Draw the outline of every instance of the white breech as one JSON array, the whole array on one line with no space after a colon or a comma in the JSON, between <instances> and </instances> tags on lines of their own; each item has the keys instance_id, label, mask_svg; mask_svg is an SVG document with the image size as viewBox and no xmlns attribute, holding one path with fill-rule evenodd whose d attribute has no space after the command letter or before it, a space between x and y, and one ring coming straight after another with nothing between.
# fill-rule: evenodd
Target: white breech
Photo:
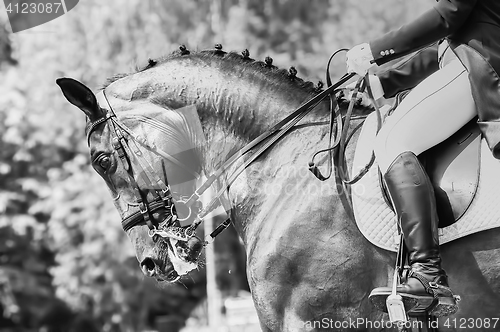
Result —
<instances>
[{"instance_id":1,"label":"white breech","mask_svg":"<svg viewBox=\"0 0 500 332\"><path fill-rule=\"evenodd\" d=\"M387 120L377 136L375 144L375 153L380 170L385 173L392 162L400 154L406 151L410 151L417 155L443 141L452 135L473 118L477 113L473 99L467 70L456 56L449 49L442 64L442 68L428 77L411 91Z\"/></svg>"}]
</instances>

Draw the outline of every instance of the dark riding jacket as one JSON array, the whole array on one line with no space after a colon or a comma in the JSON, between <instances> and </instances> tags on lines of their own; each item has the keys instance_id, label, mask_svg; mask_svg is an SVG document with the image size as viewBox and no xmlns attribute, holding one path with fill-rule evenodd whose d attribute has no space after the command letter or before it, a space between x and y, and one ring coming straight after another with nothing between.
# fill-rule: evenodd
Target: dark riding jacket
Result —
<instances>
[{"instance_id":1,"label":"dark riding jacket","mask_svg":"<svg viewBox=\"0 0 500 332\"><path fill-rule=\"evenodd\" d=\"M473 97L478 111L478 124L494 156L500 160L500 79L498 73L500 73L500 0L438 0L434 7L404 26L370 42L370 46L376 63L380 65L416 51L412 56L393 67L378 74L380 78L386 97L392 97L398 92L415 86L426 77L438 70L437 47L437 42L443 38L447 39L451 48L467 69L469 73Z\"/></svg>"}]
</instances>

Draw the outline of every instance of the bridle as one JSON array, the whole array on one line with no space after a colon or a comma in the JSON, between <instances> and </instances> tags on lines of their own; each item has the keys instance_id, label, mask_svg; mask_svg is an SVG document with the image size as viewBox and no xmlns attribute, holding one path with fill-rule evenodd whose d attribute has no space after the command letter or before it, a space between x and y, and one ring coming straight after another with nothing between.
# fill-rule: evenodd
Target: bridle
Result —
<instances>
[{"instance_id":1,"label":"bridle","mask_svg":"<svg viewBox=\"0 0 500 332\"><path fill-rule=\"evenodd\" d=\"M194 235L194 229L190 227L186 228L175 226L175 222L189 219L192 213L197 213L200 207L199 205L191 205L188 210L188 215L181 220L178 216L170 187L166 184L146 159L142 157L142 152L139 147L140 145L162 156L186 170L191 169L171 155L157 148L155 144L150 143L127 127L119 120L109 102L104 89L100 105L106 105L101 108L104 112L102 117L87 123L86 130L88 146L90 143L90 135L100 124L107 123L112 134L112 145L117 154L124 169L128 175L136 205L140 208L122 220L122 226L125 232L137 225L144 223L149 227L149 234L156 242L158 230L162 230L162 236L185 241ZM153 199L148 201L142 192L134 176L132 165L140 167L138 173L145 182L151 186ZM161 210L165 211L165 218L155 226L152 214ZM177 199L175 204L184 204L183 199ZM199 174L192 172L195 178L199 178ZM131 161L138 160L135 164Z\"/></svg>"},{"instance_id":2,"label":"bridle","mask_svg":"<svg viewBox=\"0 0 500 332\"><path fill-rule=\"evenodd\" d=\"M244 170L288 132L316 106L326 98L330 98L331 118L338 106L335 100L334 96L342 85L356 75L352 73L344 75L336 84L331 84L331 80L327 77L328 87L303 104L291 114L253 140L231 157L211 175L206 180L189 198L176 200L175 204L183 204L189 211L189 216L195 215L191 225L184 227L175 226L175 222L178 218L170 188L154 170L150 164L144 159L138 145L142 145L148 149L185 168L189 169L174 157L158 148L135 133L119 121L109 102L104 89L103 94L103 102L108 108L101 108L106 111L102 117L88 123L86 127L87 139L88 144L92 133L100 124L107 123L113 135L112 140L112 145L129 177L139 210L122 220L122 227L126 231L137 225L144 223L149 227L149 234L155 242L158 237L171 238L186 241L193 237L197 228L208 214L221 205L227 211L231 210L229 200L223 197L232 184ZM223 179L223 184L206 207L202 208L200 198L207 189L216 181L220 181L222 177L236 162L251 151L254 153ZM132 170L131 159L135 154L138 165L141 169L144 180L154 185L153 201L147 201L143 196ZM345 149L346 134L354 102L350 102L348 113L349 119L342 121L342 116L337 112L340 134L334 145L327 150L332 150L340 145L341 150ZM214 231L205 238L205 244L212 243L215 237L230 225L229 218L216 227ZM164 220L155 225L152 214L163 209L167 213ZM324 179L312 162L310 169L320 180ZM355 94L357 94L363 79L362 77L356 86ZM355 182L343 179L344 183L349 184ZM356 178L361 177L367 171L362 171ZM343 122L345 126L343 131L341 126Z\"/></svg>"}]
</instances>

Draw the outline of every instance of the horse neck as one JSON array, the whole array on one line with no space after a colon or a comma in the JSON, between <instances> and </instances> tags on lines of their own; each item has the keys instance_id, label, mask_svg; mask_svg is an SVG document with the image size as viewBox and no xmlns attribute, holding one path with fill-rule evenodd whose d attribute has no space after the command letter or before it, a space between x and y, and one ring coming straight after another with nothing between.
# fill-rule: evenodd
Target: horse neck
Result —
<instances>
[{"instance_id":1,"label":"horse neck","mask_svg":"<svg viewBox=\"0 0 500 332\"><path fill-rule=\"evenodd\" d=\"M173 58L158 66L136 75L136 86L141 87L127 94L139 96L147 94L147 98L172 109L176 109L195 104L204 134L205 144L200 143L199 155L204 162L202 166L207 174L211 173L252 139L259 135L290 113L306 100L312 97L312 87L304 89L302 80L288 78L276 69L271 69L254 62L246 63L237 55L229 54L223 56L194 56ZM192 139L199 142L202 140L198 132L191 131Z\"/></svg>"}]
</instances>

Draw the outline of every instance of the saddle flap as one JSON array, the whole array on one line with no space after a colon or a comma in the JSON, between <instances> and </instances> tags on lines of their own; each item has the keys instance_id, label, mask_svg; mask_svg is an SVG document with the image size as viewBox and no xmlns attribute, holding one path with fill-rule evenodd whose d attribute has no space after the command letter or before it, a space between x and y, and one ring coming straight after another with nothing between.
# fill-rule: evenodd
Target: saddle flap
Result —
<instances>
[{"instance_id":1,"label":"saddle flap","mask_svg":"<svg viewBox=\"0 0 500 332\"><path fill-rule=\"evenodd\" d=\"M440 223L439 227L445 227L451 225L462 217L472 202L477 191L480 172L480 152L481 136L475 118L449 138L443 142L423 153L419 157L425 167L433 185L437 202L437 207Z\"/></svg>"}]
</instances>

